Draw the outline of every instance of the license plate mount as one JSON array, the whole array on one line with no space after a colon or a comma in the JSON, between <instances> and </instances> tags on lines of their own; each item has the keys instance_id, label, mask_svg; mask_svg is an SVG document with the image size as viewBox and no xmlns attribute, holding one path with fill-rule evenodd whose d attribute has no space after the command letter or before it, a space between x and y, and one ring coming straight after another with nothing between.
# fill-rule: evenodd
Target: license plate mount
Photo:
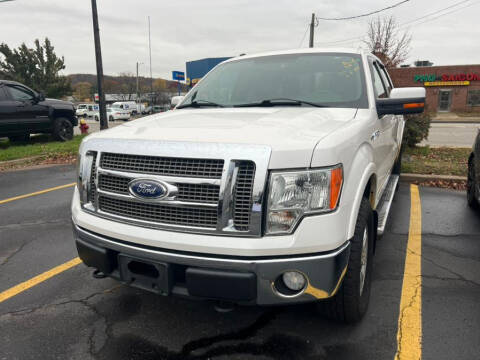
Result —
<instances>
[{"instance_id":1,"label":"license plate mount","mask_svg":"<svg viewBox=\"0 0 480 360\"><path fill-rule=\"evenodd\" d=\"M170 265L168 263L156 262L129 256L124 254L119 254L118 258L121 280L131 286L166 296L170 294L171 288L173 284L172 270Z\"/></svg>"}]
</instances>

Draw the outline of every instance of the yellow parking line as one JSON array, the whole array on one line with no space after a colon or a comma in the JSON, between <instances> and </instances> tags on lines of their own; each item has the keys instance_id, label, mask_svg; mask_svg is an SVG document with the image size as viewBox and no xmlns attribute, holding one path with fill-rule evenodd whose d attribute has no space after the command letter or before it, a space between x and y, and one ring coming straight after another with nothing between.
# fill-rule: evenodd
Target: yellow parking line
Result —
<instances>
[{"instance_id":1,"label":"yellow parking line","mask_svg":"<svg viewBox=\"0 0 480 360\"><path fill-rule=\"evenodd\" d=\"M77 184L75 183L70 183L68 184L63 185L55 187L54 187L39 191L27 194L1 200L0 201L0 205L3 204L17 200L39 195L53 191L62 189L75 186Z\"/></svg>"},{"instance_id":2,"label":"yellow parking line","mask_svg":"<svg viewBox=\"0 0 480 360\"><path fill-rule=\"evenodd\" d=\"M421 287L422 283L421 276L421 204L418 186L411 184L411 205L409 231L405 262L399 318L398 323L396 360L421 360L422 354L422 317L421 308L422 304L421 293Z\"/></svg>"},{"instance_id":3,"label":"yellow parking line","mask_svg":"<svg viewBox=\"0 0 480 360\"><path fill-rule=\"evenodd\" d=\"M0 303L25 291L37 285L42 282L63 272L81 263L81 259L77 257L67 262L49 270L28 280L6 290L0 293Z\"/></svg>"}]
</instances>

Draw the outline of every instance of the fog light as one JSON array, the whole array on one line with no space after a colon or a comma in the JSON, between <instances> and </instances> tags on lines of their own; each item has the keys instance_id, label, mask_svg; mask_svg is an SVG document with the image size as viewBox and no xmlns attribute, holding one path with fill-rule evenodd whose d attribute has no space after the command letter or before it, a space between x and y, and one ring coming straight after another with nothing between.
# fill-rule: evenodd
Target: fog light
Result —
<instances>
[{"instance_id":1,"label":"fog light","mask_svg":"<svg viewBox=\"0 0 480 360\"><path fill-rule=\"evenodd\" d=\"M289 271L284 273L283 272L282 278L285 285L288 289L295 291L299 291L303 289L306 283L306 279L304 275L302 273L295 271Z\"/></svg>"}]
</instances>

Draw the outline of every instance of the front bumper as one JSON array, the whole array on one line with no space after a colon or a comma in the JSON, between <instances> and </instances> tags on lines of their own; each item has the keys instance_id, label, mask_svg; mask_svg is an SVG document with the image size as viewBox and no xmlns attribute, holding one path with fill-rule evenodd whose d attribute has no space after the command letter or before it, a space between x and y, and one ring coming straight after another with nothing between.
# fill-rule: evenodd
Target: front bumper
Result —
<instances>
[{"instance_id":1,"label":"front bumper","mask_svg":"<svg viewBox=\"0 0 480 360\"><path fill-rule=\"evenodd\" d=\"M130 285L166 295L171 294L199 298L231 301L236 303L265 305L301 303L331 297L336 293L347 270L350 248L350 241L333 251L306 255L255 257L257 258L180 252L155 248L131 243L103 236L80 227L74 223L73 227L79 256L87 266L96 268L110 276ZM285 295L278 292L274 282L287 270L294 270L303 273L307 279L307 284L303 290L294 295ZM158 277L157 270L168 269L158 278L149 278L149 271L135 275L130 272L131 264L140 265L149 264Z\"/></svg>"}]
</instances>

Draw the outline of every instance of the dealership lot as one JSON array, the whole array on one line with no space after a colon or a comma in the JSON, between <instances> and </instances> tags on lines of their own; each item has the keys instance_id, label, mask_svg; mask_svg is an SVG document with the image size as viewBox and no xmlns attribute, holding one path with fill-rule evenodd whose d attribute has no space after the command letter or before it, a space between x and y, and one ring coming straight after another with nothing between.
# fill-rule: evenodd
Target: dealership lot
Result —
<instances>
[{"instance_id":1,"label":"dealership lot","mask_svg":"<svg viewBox=\"0 0 480 360\"><path fill-rule=\"evenodd\" d=\"M213 303L161 297L122 285L110 279L94 280L91 271L82 264L68 263L77 256L72 235L69 209L75 175L74 166L54 166L0 174L0 329L0 359L43 359L58 358L81 359L226 359L267 358L290 359L394 359L399 344L412 333L419 332L423 335L421 350L411 343L399 348L400 358L409 358L407 353L422 351L422 359L474 359L480 352L480 220L480 215L466 207L465 193L431 188L419 188L420 203L415 204L411 195L416 189L402 183L394 201L391 215L385 235L377 244L372 295L369 311L361 323L349 326L336 324L316 315L314 305L269 308L241 307L227 313L216 312ZM409 232L413 223L421 225L421 318L410 318L406 311L400 312L405 265ZM412 326L397 337L398 323L407 322ZM421 215L412 217L411 208L421 205ZM15 198L45 189L53 190L32 196ZM35 277L66 263L63 267L40 278Z\"/></svg>"}]
</instances>

